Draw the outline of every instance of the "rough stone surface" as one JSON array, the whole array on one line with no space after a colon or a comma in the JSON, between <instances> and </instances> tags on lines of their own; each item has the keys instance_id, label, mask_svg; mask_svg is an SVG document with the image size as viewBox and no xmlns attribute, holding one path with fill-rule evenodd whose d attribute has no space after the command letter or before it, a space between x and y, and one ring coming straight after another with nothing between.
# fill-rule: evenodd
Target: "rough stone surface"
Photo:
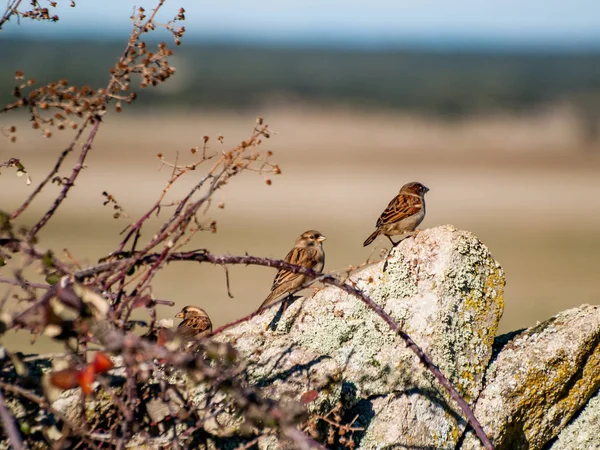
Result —
<instances>
[{"instance_id":1,"label":"rough stone surface","mask_svg":"<svg viewBox=\"0 0 600 450\"><path fill-rule=\"evenodd\" d=\"M454 448L464 426L455 405L398 337L388 329L387 325L358 299L335 288L326 288L309 298L296 300L280 319L275 332L262 332L276 313L272 310L227 332L220 339L234 341L237 349L254 363L252 370L257 383L263 383L277 394L277 381L288 380L291 367L311 367L315 360L322 365L316 372L329 381L326 389L322 389L312 411L323 414L337 402L342 401L348 417L359 414L359 425L366 428L358 448L424 448ZM482 387L484 372L492 353L492 345L503 309L504 274L485 246L469 232L459 231L450 225L423 231L414 238L406 239L394 249L385 261L370 266L350 277L352 281L395 318L455 384L468 401L475 400ZM301 395L306 386L283 383ZM288 355L284 359L276 357L283 352Z\"/></svg>"},{"instance_id":2,"label":"rough stone surface","mask_svg":"<svg viewBox=\"0 0 600 450\"><path fill-rule=\"evenodd\" d=\"M574 450L579 449L594 450L600 448L600 390L589 401L585 407L560 433L556 441L551 445L550 450Z\"/></svg>"},{"instance_id":3,"label":"rough stone surface","mask_svg":"<svg viewBox=\"0 0 600 450\"><path fill-rule=\"evenodd\" d=\"M586 305L564 312L532 328L496 338L497 327L503 310L504 273L485 246L469 232L445 225L424 231L400 243L383 262L373 264L350 276L350 280L393 316L454 384L467 401L475 407L475 412L497 449L544 449L561 450L600 449L599 426L600 404L600 307ZM363 430L352 433L358 449L478 449L482 447L470 428L467 432L463 414L397 335L389 331L387 325L358 299L335 288L326 288L307 298L297 299L280 317L273 332L264 330L276 315L276 307L213 338L233 343L247 363L248 379L272 399L286 401L317 397L306 406L313 417L324 416L340 403L343 421ZM233 416L214 424L204 423L205 431L218 430L219 441L210 441L203 449L233 449L245 444L236 437L239 424ZM78 389L65 391L52 406L76 421L81 413ZM193 403L205 403L206 386L194 384L178 371L170 381L188 390ZM181 407L149 398L147 407L152 420L159 422L167 410ZM96 417L110 406L110 397L102 393L87 404L86 414ZM283 444L272 435L259 439L260 449L280 449ZM127 444L132 448L144 448L138 435ZM121 368L112 372L113 377L125 377ZM19 407L7 401L7 405L14 413ZM170 437L165 435L164 445L168 445Z\"/></svg>"},{"instance_id":4,"label":"rough stone surface","mask_svg":"<svg viewBox=\"0 0 600 450\"><path fill-rule=\"evenodd\" d=\"M600 388L600 307L584 305L563 312L548 320L517 335L503 347L488 369L486 385L476 404L475 413L498 449L541 449L553 439ZM483 447L473 434L469 433L461 449L478 449ZM600 448L600 433L596 433L596 448Z\"/></svg>"}]
</instances>

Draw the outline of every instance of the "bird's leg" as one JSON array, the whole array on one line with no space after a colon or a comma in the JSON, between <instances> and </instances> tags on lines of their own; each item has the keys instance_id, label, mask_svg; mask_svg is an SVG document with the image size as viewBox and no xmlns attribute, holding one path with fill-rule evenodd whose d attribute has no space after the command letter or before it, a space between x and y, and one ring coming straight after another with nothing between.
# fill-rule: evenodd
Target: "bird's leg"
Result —
<instances>
[{"instance_id":1,"label":"bird's leg","mask_svg":"<svg viewBox=\"0 0 600 450\"><path fill-rule=\"evenodd\" d=\"M383 266L383 272L385 272L387 267L389 258L391 255L392 251L397 245L400 241L397 243L394 242L389 235L385 235L390 241L392 245L385 260L385 262Z\"/></svg>"},{"instance_id":2,"label":"bird's leg","mask_svg":"<svg viewBox=\"0 0 600 450\"><path fill-rule=\"evenodd\" d=\"M293 296L290 292L282 302L282 306L280 310L280 317L283 315L293 300Z\"/></svg>"},{"instance_id":3,"label":"bird's leg","mask_svg":"<svg viewBox=\"0 0 600 450\"><path fill-rule=\"evenodd\" d=\"M389 235L386 235L386 236L390 241L392 245L392 246L394 249L399 242L400 242L399 240L398 243L396 243L395 243Z\"/></svg>"},{"instance_id":4,"label":"bird's leg","mask_svg":"<svg viewBox=\"0 0 600 450\"><path fill-rule=\"evenodd\" d=\"M404 240L410 237L415 237L423 230L417 229L414 230L406 233L402 235L400 239L395 243L393 242L389 236L388 237L392 243L393 247L395 247L399 244Z\"/></svg>"}]
</instances>

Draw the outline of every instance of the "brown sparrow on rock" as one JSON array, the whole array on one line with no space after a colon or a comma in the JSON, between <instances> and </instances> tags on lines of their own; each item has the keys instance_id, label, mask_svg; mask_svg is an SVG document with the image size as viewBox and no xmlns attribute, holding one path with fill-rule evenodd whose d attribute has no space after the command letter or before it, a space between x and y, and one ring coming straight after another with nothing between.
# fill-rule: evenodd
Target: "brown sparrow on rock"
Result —
<instances>
[{"instance_id":1,"label":"brown sparrow on rock","mask_svg":"<svg viewBox=\"0 0 600 450\"><path fill-rule=\"evenodd\" d=\"M198 307L191 305L185 307L174 317L184 319L177 328L177 332L185 341L190 341L203 338L209 335L212 331L212 323L206 311Z\"/></svg>"},{"instance_id":2,"label":"brown sparrow on rock","mask_svg":"<svg viewBox=\"0 0 600 450\"><path fill-rule=\"evenodd\" d=\"M323 270L325 260L325 256L322 243L326 238L319 232L312 229L301 234L297 239L294 248L285 256L285 261L291 264L298 265L319 272ZM303 285L306 280L306 276L298 273L294 273L284 269L280 269L277 273L273 282L270 293L259 308L265 307L273 303L280 297L285 294L291 294Z\"/></svg>"},{"instance_id":3,"label":"brown sparrow on rock","mask_svg":"<svg viewBox=\"0 0 600 450\"><path fill-rule=\"evenodd\" d=\"M377 229L364 241L363 246L369 245L381 234L385 235L391 241L393 246L396 246L402 239L396 243L389 236L406 234L414 231L417 226L423 221L426 212L424 195L430 190L420 183L416 182L406 183L400 190L399 193L388 205L377 221L376 226Z\"/></svg>"}]
</instances>

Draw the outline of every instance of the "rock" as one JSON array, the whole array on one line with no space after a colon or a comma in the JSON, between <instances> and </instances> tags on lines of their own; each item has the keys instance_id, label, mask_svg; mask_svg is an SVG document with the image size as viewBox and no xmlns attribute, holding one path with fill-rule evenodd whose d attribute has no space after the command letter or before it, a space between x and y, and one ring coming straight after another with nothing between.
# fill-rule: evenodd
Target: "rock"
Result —
<instances>
[{"instance_id":1,"label":"rock","mask_svg":"<svg viewBox=\"0 0 600 450\"><path fill-rule=\"evenodd\" d=\"M471 233L442 225L402 241L383 261L370 265L350 276L348 281L358 287L388 312L428 355L474 408L477 417L498 449L561 449L600 448L597 430L600 413L600 308L586 305L562 313L537 326L497 338L496 332L503 310L504 272L484 245ZM372 449L478 449L482 447L470 428L466 429L463 413L396 334L358 299L332 286L292 303L280 317L273 332L264 330L277 314L275 307L212 338L233 344L243 359L234 363L236 375L255 387L284 413L293 412L294 417L310 418L305 428L330 448L345 448ZM201 430L206 435L202 449L234 449L249 443L251 437L242 438L240 430L248 431L233 410L204 419ZM147 422L157 424L152 446L169 445L173 434L161 431L166 417L186 412L179 402L158 400L159 381L151 378L143 385ZM210 384L196 383L179 370L163 374L197 407L206 403ZM81 415L79 389L64 392L52 406L76 422ZM94 419L113 408L112 395L102 391L87 403L86 414ZM257 440L260 449L278 449L286 446L271 433ZM123 386L126 374L122 368L110 372L115 386ZM128 446L143 445L144 429L129 441ZM220 392L211 398L213 404L228 394ZM180 422L176 430L183 432L186 425ZM13 413L17 406L7 403ZM342 425L351 427L341 433Z\"/></svg>"},{"instance_id":2,"label":"rock","mask_svg":"<svg viewBox=\"0 0 600 450\"><path fill-rule=\"evenodd\" d=\"M600 391L598 391L588 402L584 409L561 431L556 441L551 445L550 450L567 450L596 449L600 448Z\"/></svg>"},{"instance_id":3,"label":"rock","mask_svg":"<svg viewBox=\"0 0 600 450\"><path fill-rule=\"evenodd\" d=\"M275 398L285 385L287 395L292 391L299 398L317 375L325 380L317 386L318 398L311 406L313 414L323 415L338 402L342 402L347 417L359 416L358 425L366 429L360 438L359 449L392 446L396 448L449 448L455 445L465 425L456 406L413 354L382 320L358 299L335 288L326 288L309 298L297 300L287 309L274 333L262 331L275 315L274 308L251 321L231 329L218 339L233 341L237 349L252 362L250 369L257 383L268 388ZM423 231L414 238L407 238L391 252L387 260L369 266L349 278L395 318L452 381L468 401L474 401L482 387L484 373L492 353L492 345L503 309L504 273L485 246L470 233L447 225ZM297 370L310 378L301 384L286 382ZM316 363L320 365L312 376L310 370Z\"/></svg>"},{"instance_id":4,"label":"rock","mask_svg":"<svg viewBox=\"0 0 600 450\"><path fill-rule=\"evenodd\" d=\"M567 310L548 320L517 335L504 346L490 366L486 375L487 383L476 404L475 414L498 449L525 449L534 450L544 448L600 388L600 307L584 305L579 308ZM461 449L469 450L483 448L472 432L468 434ZM589 448L600 448L600 434L597 427L595 434L595 446Z\"/></svg>"},{"instance_id":5,"label":"rock","mask_svg":"<svg viewBox=\"0 0 600 450\"><path fill-rule=\"evenodd\" d=\"M377 315L356 298L332 286L321 290L313 296L294 301L280 319L274 332L264 330L276 314L276 307L228 330L214 339L233 344L246 362L248 381L261 388L270 399L285 401L291 399L305 403L313 417L325 417L335 409L344 424L358 417L349 436L359 448L454 448L465 428L462 414L430 373L423 368L418 359ZM352 275L350 280L393 316L440 368L469 402L474 402L482 388L485 370L492 355L492 346L503 308L504 273L485 246L470 233L447 225L424 231L400 243L385 260L371 265ZM67 395L54 406L69 416L76 413L64 406L76 404ZM195 404L202 404L205 391L200 384L190 394ZM273 438L259 440L259 448L280 448ZM314 430L324 438L334 425L321 423ZM227 422L222 428L232 429L236 422ZM92 403L87 406L94 411L102 407Z\"/></svg>"}]
</instances>

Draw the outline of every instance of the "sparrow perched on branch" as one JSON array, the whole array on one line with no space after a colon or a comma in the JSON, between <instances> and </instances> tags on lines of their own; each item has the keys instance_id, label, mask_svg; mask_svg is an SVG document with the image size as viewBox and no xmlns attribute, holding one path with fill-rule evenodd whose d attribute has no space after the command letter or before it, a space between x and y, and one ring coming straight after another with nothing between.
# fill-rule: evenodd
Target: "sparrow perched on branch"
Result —
<instances>
[{"instance_id":1,"label":"sparrow perched on branch","mask_svg":"<svg viewBox=\"0 0 600 450\"><path fill-rule=\"evenodd\" d=\"M325 260L325 256L322 243L326 238L319 232L312 229L301 234L297 239L294 248L285 256L285 261L291 264L298 265L319 272L323 270ZM285 269L280 269L277 273L273 282L270 293L261 305L260 308L266 307L274 302L280 297L285 294L291 294L304 284L307 280L305 275L291 272Z\"/></svg>"},{"instance_id":2,"label":"sparrow perched on branch","mask_svg":"<svg viewBox=\"0 0 600 450\"><path fill-rule=\"evenodd\" d=\"M206 311L198 307L191 305L185 307L174 317L183 319L183 321L178 325L177 332L184 340L189 341L200 339L209 335L212 331L212 323Z\"/></svg>"},{"instance_id":3,"label":"sparrow perched on branch","mask_svg":"<svg viewBox=\"0 0 600 450\"><path fill-rule=\"evenodd\" d=\"M412 182L406 184L400 189L399 193L388 205L377 221L376 226L377 229L364 241L363 246L369 245L381 234L385 235L391 241L393 246L396 246L402 239L396 243L389 237L395 235L400 235L412 232L423 221L426 212L424 195L430 190L419 182Z\"/></svg>"}]
</instances>

